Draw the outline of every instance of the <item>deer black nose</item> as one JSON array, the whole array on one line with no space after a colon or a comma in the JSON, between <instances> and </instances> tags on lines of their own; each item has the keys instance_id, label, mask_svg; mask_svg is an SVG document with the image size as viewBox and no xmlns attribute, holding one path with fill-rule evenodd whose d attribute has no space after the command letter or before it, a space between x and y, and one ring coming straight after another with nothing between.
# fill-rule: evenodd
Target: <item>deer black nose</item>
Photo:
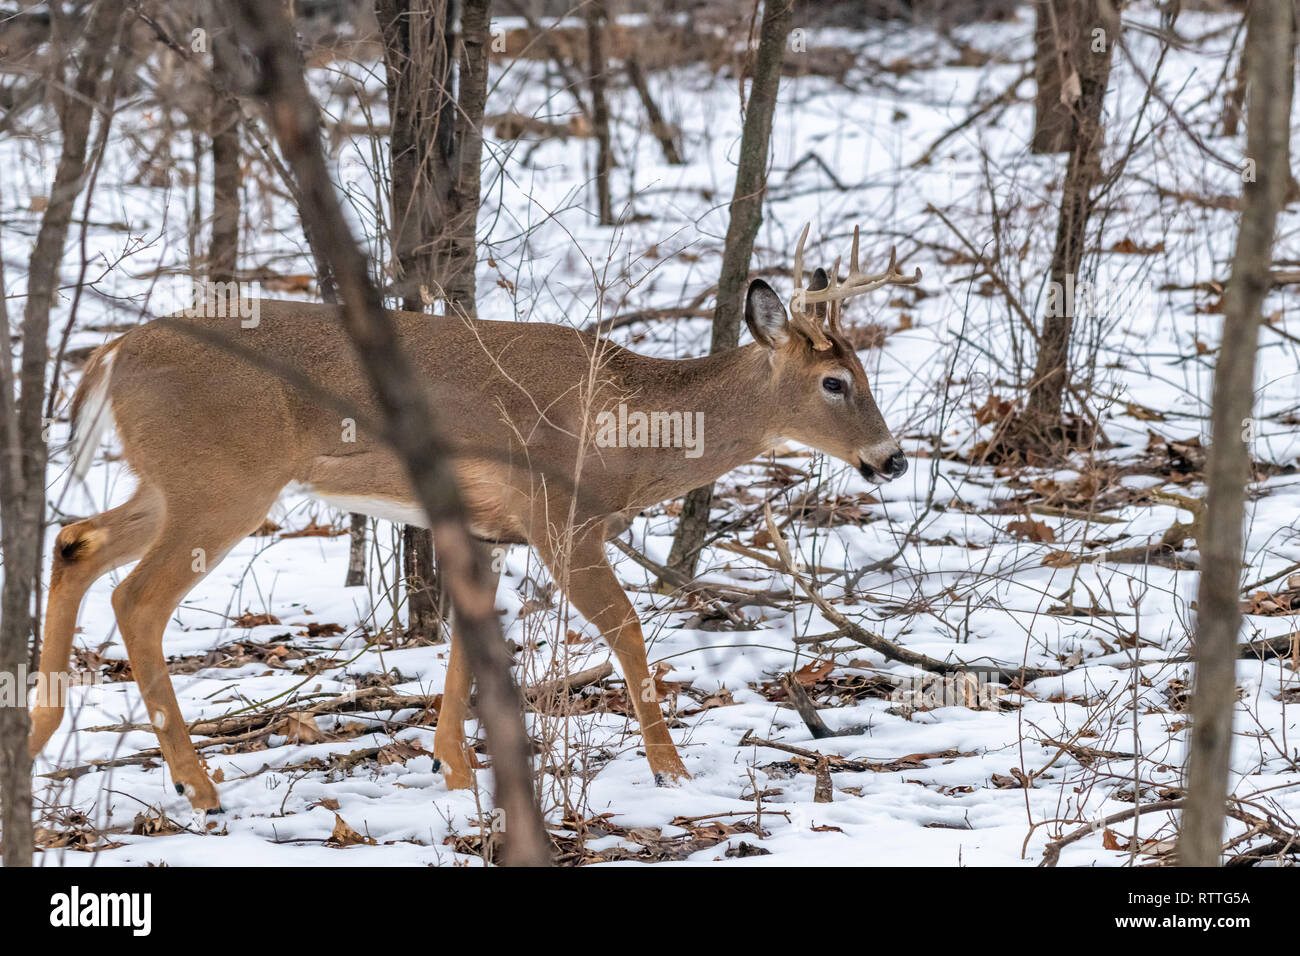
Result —
<instances>
[{"instance_id":1,"label":"deer black nose","mask_svg":"<svg viewBox=\"0 0 1300 956\"><path fill-rule=\"evenodd\" d=\"M901 450L888 457L881 470L891 480L901 476L908 470L908 463Z\"/></svg>"}]
</instances>

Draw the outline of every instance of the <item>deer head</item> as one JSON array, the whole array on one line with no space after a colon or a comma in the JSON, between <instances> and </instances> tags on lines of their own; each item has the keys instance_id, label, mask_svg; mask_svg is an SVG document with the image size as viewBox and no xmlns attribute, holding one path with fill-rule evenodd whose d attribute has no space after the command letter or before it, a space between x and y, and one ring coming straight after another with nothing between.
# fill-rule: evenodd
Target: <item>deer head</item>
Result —
<instances>
[{"instance_id":1,"label":"deer head","mask_svg":"<svg viewBox=\"0 0 1300 956\"><path fill-rule=\"evenodd\" d=\"M862 273L859 266L859 231L855 226L848 277L839 281L839 257L830 272L817 268L808 289L802 287L804 245L810 228L806 224L798 242L793 269L793 291L788 312L773 289L763 280L753 280L746 294L745 320L756 341L768 349L773 374L771 384L788 414L780 433L850 463L867 479L877 483L900 477L907 469L906 459L880 413L858 356L845 337L841 323L841 306L846 299L889 285L911 285L920 280L919 268L912 277L899 273L893 248L885 271L871 275Z\"/></svg>"}]
</instances>

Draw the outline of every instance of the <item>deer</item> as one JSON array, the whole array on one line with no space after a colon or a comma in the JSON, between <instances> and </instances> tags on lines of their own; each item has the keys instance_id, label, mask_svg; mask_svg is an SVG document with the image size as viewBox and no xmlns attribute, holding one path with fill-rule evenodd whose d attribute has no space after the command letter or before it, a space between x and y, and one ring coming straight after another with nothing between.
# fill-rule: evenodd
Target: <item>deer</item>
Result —
<instances>
[{"instance_id":1,"label":"deer","mask_svg":"<svg viewBox=\"0 0 1300 956\"><path fill-rule=\"evenodd\" d=\"M742 312L754 342L699 358L671 359L640 355L596 335L558 324L470 319L392 311L402 345L422 373L454 459L472 533L481 548L529 544L576 609L607 643L622 670L654 782L667 785L690 778L666 724L637 613L606 558L605 545L647 509L713 480L790 440L847 462L872 483L891 481L907 471L907 460L880 413L859 357L846 338L841 318L844 301L885 286L915 284L921 276L900 274L894 251L881 273L862 273L856 227L847 277L819 268L803 289L805 225L795 252L789 309L762 278L749 282ZM258 299L256 324L232 317L157 319L100 346L88 360L72 400L74 475L82 475L110 423L138 484L126 503L63 527L56 535L29 751L38 755L64 719L64 700L49 693L55 673L68 667L80 604L91 583L114 568L138 562L111 594L114 616L174 787L198 813L221 811L218 793L195 749L172 687L162 645L166 623L187 592L241 540L259 527L285 488L295 487L334 507L394 521L425 525L400 463L377 431L339 417L339 404L373 412L375 403L339 321L341 306ZM453 617L442 705L437 715L434 750L449 790L475 785L465 734L472 680ZM611 442L609 426L619 407L664 412L658 442L641 435ZM689 454L671 440L676 411L701 423L695 454ZM295 379L249 357L265 356L300 373Z\"/></svg>"}]
</instances>

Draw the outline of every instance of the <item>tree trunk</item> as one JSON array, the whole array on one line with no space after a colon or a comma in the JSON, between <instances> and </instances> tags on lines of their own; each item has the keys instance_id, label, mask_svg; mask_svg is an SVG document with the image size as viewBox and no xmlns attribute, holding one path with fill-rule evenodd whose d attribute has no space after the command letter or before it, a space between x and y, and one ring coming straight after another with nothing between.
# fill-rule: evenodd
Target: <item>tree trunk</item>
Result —
<instances>
[{"instance_id":1,"label":"tree trunk","mask_svg":"<svg viewBox=\"0 0 1300 956\"><path fill-rule=\"evenodd\" d=\"M1199 547L1202 557L1194 654L1196 664L1191 710L1192 729L1186 776L1186 797L1178 843L1178 863L1187 866L1216 866L1220 864L1225 806L1228 792L1239 633L1243 511L1251 458L1246 438L1251 435L1257 337L1263 303L1269 288L1275 225L1291 175L1287 163L1294 76L1292 37L1294 10L1292 3L1254 2L1249 8L1246 47L1249 75L1249 103L1247 113L1247 156L1256 163L1253 180L1248 171L1243 188L1240 225L1229 282L1224 295L1224 320L1213 391L1212 440L1206 471L1208 492Z\"/></svg>"},{"instance_id":2,"label":"tree trunk","mask_svg":"<svg viewBox=\"0 0 1300 956\"><path fill-rule=\"evenodd\" d=\"M753 80L743 127L739 159L713 320L711 352L715 353L737 347L743 313L743 302L754 242L762 220L762 205L765 191L771 129L786 44L793 20L792 0L770 0L765 7L753 72ZM713 491L712 484L693 490L687 495L666 566L687 576L693 577L706 536Z\"/></svg>"},{"instance_id":3,"label":"tree trunk","mask_svg":"<svg viewBox=\"0 0 1300 956\"><path fill-rule=\"evenodd\" d=\"M1063 34L1065 25L1058 22L1055 0L1034 0L1035 24L1034 36L1035 118L1030 151L1035 154L1051 154L1065 152L1070 148L1071 108L1061 100L1062 84L1067 67L1058 37Z\"/></svg>"},{"instance_id":4,"label":"tree trunk","mask_svg":"<svg viewBox=\"0 0 1300 956\"><path fill-rule=\"evenodd\" d=\"M1061 32L1065 74L1061 88L1078 92L1069 108L1068 147L1070 153L1061 198L1055 247L1050 270L1051 286L1024 423L1025 439L1044 445L1054 445L1063 435L1062 409L1064 393L1070 383L1068 367L1075 301L1094 191L1101 176L1100 152L1103 136L1101 115L1114 44L1120 29L1119 17L1109 0L1079 0L1068 5L1056 2L1056 25Z\"/></svg>"},{"instance_id":5,"label":"tree trunk","mask_svg":"<svg viewBox=\"0 0 1300 956\"><path fill-rule=\"evenodd\" d=\"M366 584L367 555L367 534L368 518L365 514L352 513L350 517L349 532L349 560L345 583L345 587L362 586Z\"/></svg>"},{"instance_id":6,"label":"tree trunk","mask_svg":"<svg viewBox=\"0 0 1300 956\"><path fill-rule=\"evenodd\" d=\"M589 87L591 96L594 131L598 149L595 182L597 193L600 226L612 226L614 222L610 189L610 174L613 164L610 128L610 118L606 90L607 59L604 49L604 36L607 14L603 0L588 0L585 9L586 32L588 44Z\"/></svg>"},{"instance_id":7,"label":"tree trunk","mask_svg":"<svg viewBox=\"0 0 1300 956\"><path fill-rule=\"evenodd\" d=\"M405 524L402 528L402 573L407 596L407 638L423 642L435 642L442 640L442 596L435 569L432 535L429 529Z\"/></svg>"},{"instance_id":8,"label":"tree trunk","mask_svg":"<svg viewBox=\"0 0 1300 956\"><path fill-rule=\"evenodd\" d=\"M0 515L5 570L0 607L0 673L17 678L28 661L33 619L33 598L39 600L38 580L27 569L39 568L45 517L45 472L48 454L43 418L47 375L49 319L59 281L59 269L75 200L83 185L87 142L103 70L110 51L114 49L124 10L125 0L100 0L87 24L76 82L70 93L56 93L62 140L59 164L29 264L18 389L14 387L7 349L4 358L0 420ZM5 866L31 866L33 849L31 771L28 743L30 728L25 692L11 706L0 706L0 850ZM7 311L0 307L4 335L10 334Z\"/></svg>"},{"instance_id":9,"label":"tree trunk","mask_svg":"<svg viewBox=\"0 0 1300 956\"><path fill-rule=\"evenodd\" d=\"M304 191L300 216L311 221L330 262L344 306L340 316L386 421L389 442L406 469L416 498L430 522L457 620L457 637L463 644L479 689L478 708L492 756L497 803L502 812L505 861L523 866L549 863L549 842L534 795L531 768L531 744L522 720L522 700L510 672L510 661L494 606L489 573L473 545L449 447L424 388L397 339L394 324L368 274L367 262L352 238L324 163L317 111L297 62L292 28L281 6L253 0L236 0L242 36L260 64L259 90L282 150Z\"/></svg>"},{"instance_id":10,"label":"tree trunk","mask_svg":"<svg viewBox=\"0 0 1300 956\"><path fill-rule=\"evenodd\" d=\"M225 97L217 96L212 99L209 130L212 142L213 170L213 214L211 241L206 272L211 282L224 283L234 280L238 264L238 248L240 217L241 156L239 130L239 115L234 103ZM212 33L212 70L224 87L233 89L236 85L235 78L225 73L232 59L223 49L230 41L227 27L213 23Z\"/></svg>"},{"instance_id":11,"label":"tree trunk","mask_svg":"<svg viewBox=\"0 0 1300 956\"><path fill-rule=\"evenodd\" d=\"M456 103L452 65L454 37L449 20L452 12L447 0L377 0L376 12L384 38L386 79L391 120L390 154L392 201L390 227L402 309L424 312L427 298L443 298L450 257L447 253L454 219L451 198L457 172L455 166ZM402 526L403 579L407 597L407 635L419 641L441 640L440 587L433 559L434 547L430 531L414 526Z\"/></svg>"},{"instance_id":12,"label":"tree trunk","mask_svg":"<svg viewBox=\"0 0 1300 956\"><path fill-rule=\"evenodd\" d=\"M449 240L448 272L445 282L447 294L447 314L477 318L475 269L477 262L476 227L480 203L482 152L482 127L487 95L490 36L490 0L464 0L461 16L461 54L458 81L458 107L456 115L456 177L450 204L452 209Z\"/></svg>"}]
</instances>

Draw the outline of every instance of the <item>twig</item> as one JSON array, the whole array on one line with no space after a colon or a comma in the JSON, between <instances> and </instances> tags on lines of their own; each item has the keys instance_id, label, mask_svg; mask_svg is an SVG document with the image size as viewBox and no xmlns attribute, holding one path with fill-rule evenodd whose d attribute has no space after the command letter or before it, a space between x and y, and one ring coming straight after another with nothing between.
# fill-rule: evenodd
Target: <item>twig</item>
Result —
<instances>
[{"instance_id":1,"label":"twig","mask_svg":"<svg viewBox=\"0 0 1300 956\"><path fill-rule=\"evenodd\" d=\"M931 143L924 153L911 163L909 168L915 169L930 163L936 150L946 141L1001 105L1014 99L1019 86L1033 75L1033 68L1029 67L1022 72L1002 93L971 113L961 122L951 128Z\"/></svg>"},{"instance_id":2,"label":"twig","mask_svg":"<svg viewBox=\"0 0 1300 956\"><path fill-rule=\"evenodd\" d=\"M1055 841L1046 844L1043 859L1039 862L1039 867L1056 867L1060 853L1064 847L1112 825L1145 813L1175 810L1183 806L1184 800L1180 798L1131 807L1108 816L1099 821L1092 822Z\"/></svg>"},{"instance_id":3,"label":"twig","mask_svg":"<svg viewBox=\"0 0 1300 956\"><path fill-rule=\"evenodd\" d=\"M521 692L526 701L535 703L539 699L573 692L600 681L612 675L613 667L609 660L598 665L563 677L522 688Z\"/></svg>"},{"instance_id":4,"label":"twig","mask_svg":"<svg viewBox=\"0 0 1300 956\"><path fill-rule=\"evenodd\" d=\"M785 565L786 570L828 620L842 629L843 636L888 658L932 672L945 674L967 671L973 668L969 663L940 661L902 647L860 626L835 609L796 569L784 539L776 527L769 505L764 509L769 536ZM1006 683L1025 683L1045 677L1062 675L1063 671L1034 668L1026 666L1010 667L995 664L982 670L995 672L999 680Z\"/></svg>"}]
</instances>

